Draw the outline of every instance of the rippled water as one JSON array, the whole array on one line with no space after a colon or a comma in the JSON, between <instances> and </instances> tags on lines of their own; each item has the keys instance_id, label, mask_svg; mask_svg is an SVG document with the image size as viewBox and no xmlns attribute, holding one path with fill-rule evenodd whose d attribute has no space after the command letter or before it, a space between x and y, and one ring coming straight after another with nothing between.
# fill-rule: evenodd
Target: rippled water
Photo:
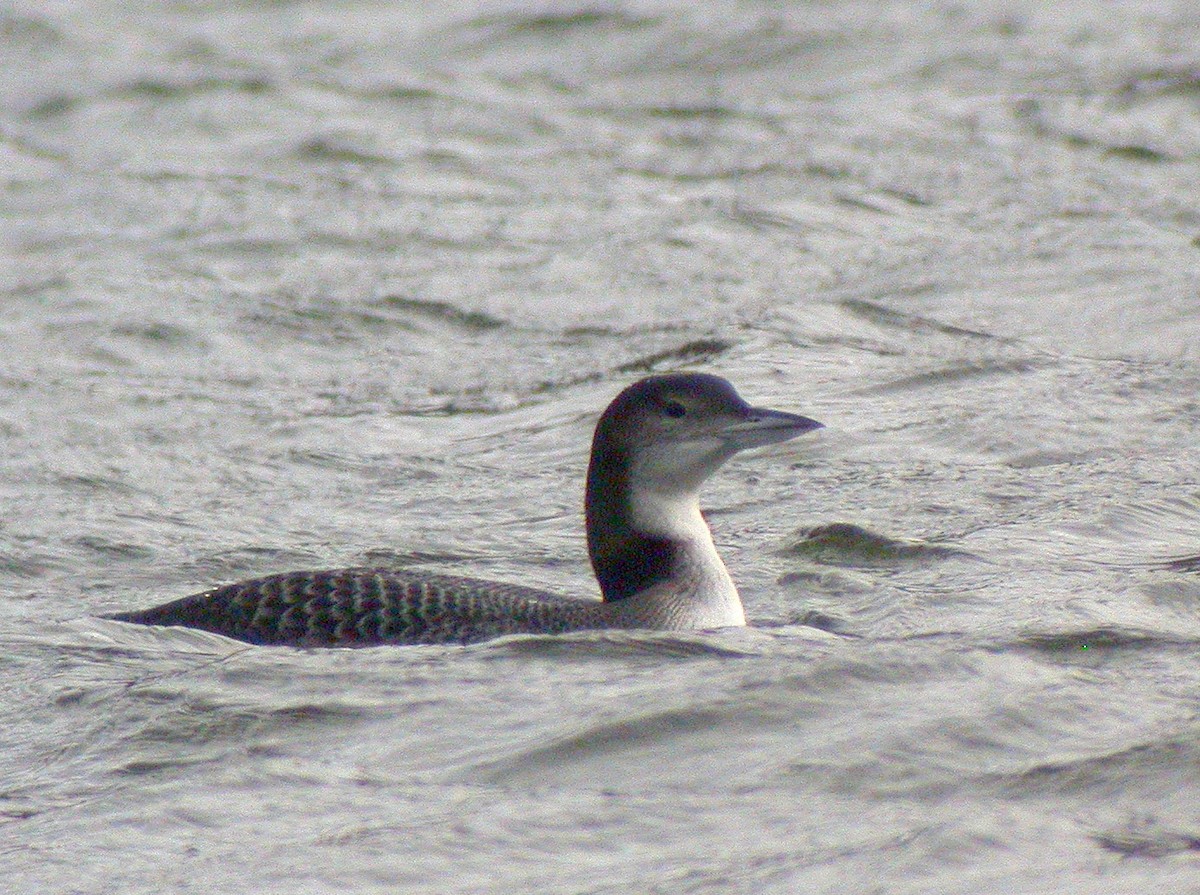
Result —
<instances>
[{"instance_id":1,"label":"rippled water","mask_svg":"<svg viewBox=\"0 0 1200 895\"><path fill-rule=\"evenodd\" d=\"M15 3L0 10L0 347L0 859L7 892L122 892L1200 892L1200 12L1175 3L477 4ZM705 504L754 626L710 635L605 634L509 639L473 647L314 651L252 648L198 632L133 628L95 618L257 572L370 562L424 566L592 594L578 507L591 425L607 399L646 370L717 371L755 402L809 414L828 424L818 436L737 458L710 487Z\"/></svg>"}]
</instances>

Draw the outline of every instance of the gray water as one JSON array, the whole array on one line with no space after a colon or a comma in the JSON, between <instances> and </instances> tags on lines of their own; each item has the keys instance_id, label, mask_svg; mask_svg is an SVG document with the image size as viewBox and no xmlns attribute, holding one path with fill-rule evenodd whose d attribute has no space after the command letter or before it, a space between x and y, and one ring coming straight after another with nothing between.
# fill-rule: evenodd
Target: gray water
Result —
<instances>
[{"instance_id":1,"label":"gray water","mask_svg":"<svg viewBox=\"0 0 1200 895\"><path fill-rule=\"evenodd\" d=\"M9 3L0 10L0 881L8 893L1083 893L1200 892L1200 13L1192 3L412 3ZM449 571L592 595L579 506L590 430L603 404L640 374L676 368L723 374L751 401L820 418L821 434L735 458L706 491L705 506L753 626L684 636L622 633L509 639L476 646L314 651L254 648L197 632L125 627L96 617L263 572L369 563Z\"/></svg>"}]
</instances>

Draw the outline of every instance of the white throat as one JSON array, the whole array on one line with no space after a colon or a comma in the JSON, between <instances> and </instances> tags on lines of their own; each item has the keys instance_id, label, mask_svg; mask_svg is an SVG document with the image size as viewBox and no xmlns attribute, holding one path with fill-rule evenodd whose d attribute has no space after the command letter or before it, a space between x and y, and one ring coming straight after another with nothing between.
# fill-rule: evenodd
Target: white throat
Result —
<instances>
[{"instance_id":1,"label":"white throat","mask_svg":"<svg viewBox=\"0 0 1200 895\"><path fill-rule=\"evenodd\" d=\"M651 536L672 540L678 551L675 570L671 578L648 591L646 597L662 604L668 611L670 629L703 629L746 625L745 615L738 591L716 549L711 532L700 510L698 493L665 493L643 489L630 495L631 522L641 531Z\"/></svg>"},{"instance_id":2,"label":"white throat","mask_svg":"<svg viewBox=\"0 0 1200 895\"><path fill-rule=\"evenodd\" d=\"M630 496L630 523L638 530L654 537L666 538L676 542L705 543L715 552L710 530L700 510L698 493L662 491L645 488L632 488Z\"/></svg>"}]
</instances>

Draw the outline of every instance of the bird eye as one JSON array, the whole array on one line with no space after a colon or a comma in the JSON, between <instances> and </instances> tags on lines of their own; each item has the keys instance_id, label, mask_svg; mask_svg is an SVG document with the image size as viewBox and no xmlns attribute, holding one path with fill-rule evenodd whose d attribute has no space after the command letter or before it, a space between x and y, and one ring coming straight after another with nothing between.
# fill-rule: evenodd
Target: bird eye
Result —
<instances>
[{"instance_id":1,"label":"bird eye","mask_svg":"<svg viewBox=\"0 0 1200 895\"><path fill-rule=\"evenodd\" d=\"M664 411L666 415L672 418L682 418L686 413L686 409L682 404L676 401L669 401L664 404Z\"/></svg>"}]
</instances>

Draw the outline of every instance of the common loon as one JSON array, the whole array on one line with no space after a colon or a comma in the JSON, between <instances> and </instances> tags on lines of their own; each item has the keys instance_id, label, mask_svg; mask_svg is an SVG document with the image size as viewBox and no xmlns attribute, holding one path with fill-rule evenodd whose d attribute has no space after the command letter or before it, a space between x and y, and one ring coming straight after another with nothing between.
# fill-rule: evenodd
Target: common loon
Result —
<instances>
[{"instance_id":1,"label":"common loon","mask_svg":"<svg viewBox=\"0 0 1200 895\"><path fill-rule=\"evenodd\" d=\"M699 490L706 479L737 451L787 440L823 425L803 416L749 406L726 380L709 374L683 373L646 377L622 391L602 414L595 430L587 479L585 509L589 555L603 599L575 599L519 585L412 571L371 568L287 572L229 584L148 609L109 615L118 621L202 629L252 643L301 646L366 646L386 644L468 643L511 633L548 633L607 628L683 630L745 625L745 615L735 586L717 551L699 506Z\"/></svg>"}]
</instances>

